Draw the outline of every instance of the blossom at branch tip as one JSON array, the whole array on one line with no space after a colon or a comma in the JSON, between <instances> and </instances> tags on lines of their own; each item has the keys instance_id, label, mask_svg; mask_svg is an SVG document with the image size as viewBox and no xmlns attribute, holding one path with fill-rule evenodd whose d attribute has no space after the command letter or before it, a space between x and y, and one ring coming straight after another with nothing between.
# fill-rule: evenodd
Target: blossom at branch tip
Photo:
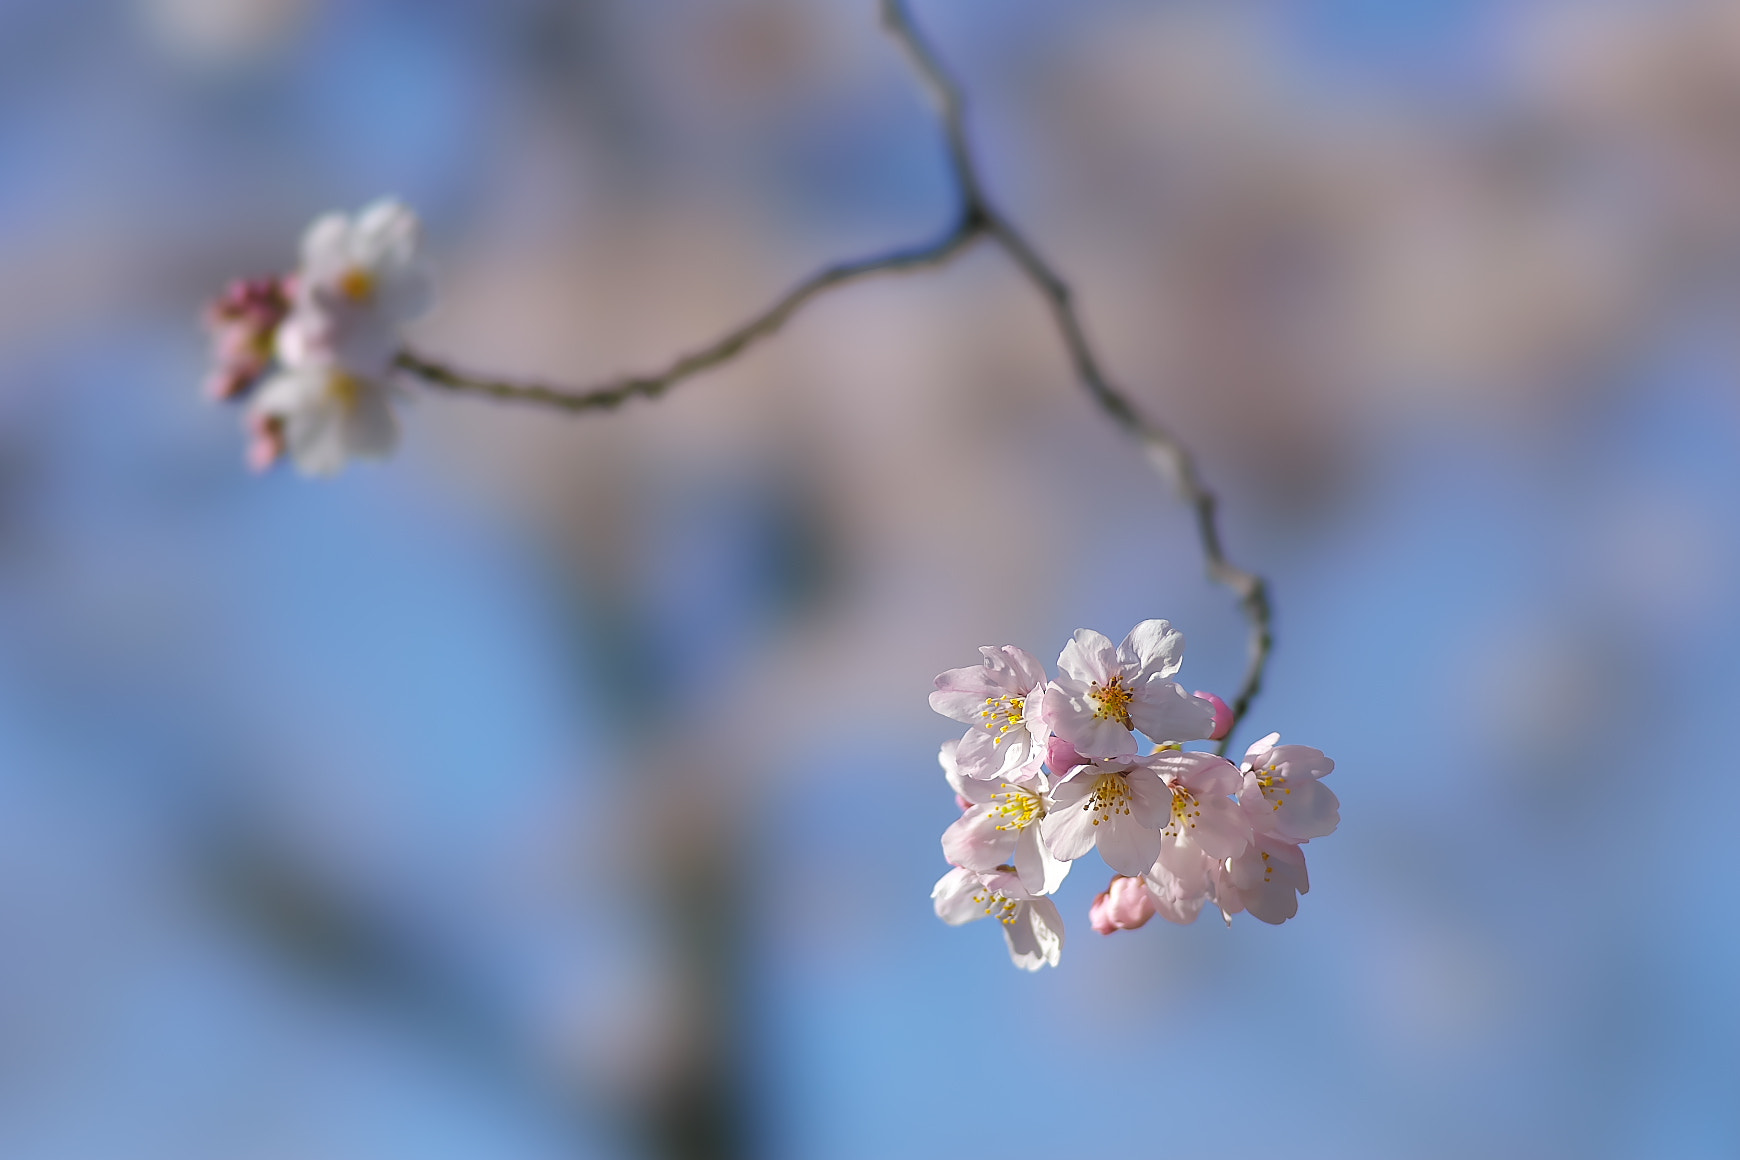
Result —
<instances>
[{"instance_id":1,"label":"blossom at branch tip","mask_svg":"<svg viewBox=\"0 0 1740 1160\"><path fill-rule=\"evenodd\" d=\"M962 776L954 760L954 743L945 744L939 758L962 806L962 816L945 830L941 840L944 857L955 865L984 873L1011 864L1024 889L1033 896L1053 893L1068 874L1071 863L1055 858L1040 840L1040 822L1046 811L1047 778L1036 771L1031 780L992 782Z\"/></svg>"},{"instance_id":2,"label":"blossom at branch tip","mask_svg":"<svg viewBox=\"0 0 1740 1160\"><path fill-rule=\"evenodd\" d=\"M1319 781L1333 771L1335 763L1319 750L1304 745L1278 745L1280 733L1271 733L1251 745L1240 768L1242 778L1238 799L1256 831L1271 834L1294 843L1331 834L1339 824L1339 802L1337 796Z\"/></svg>"},{"instance_id":3,"label":"blossom at branch tip","mask_svg":"<svg viewBox=\"0 0 1740 1160\"><path fill-rule=\"evenodd\" d=\"M250 404L246 420L253 439L249 460L259 469L286 453L303 474L320 476L336 474L352 458L382 458L390 454L397 442L397 425L390 404L391 385L383 380L362 378L334 365L318 362L284 367L259 386Z\"/></svg>"},{"instance_id":4,"label":"blossom at branch tip","mask_svg":"<svg viewBox=\"0 0 1740 1160\"><path fill-rule=\"evenodd\" d=\"M1156 911L1155 903L1143 878L1118 876L1113 878L1107 890L1096 896L1090 908L1090 921L1094 930L1101 935L1108 935L1116 931L1137 929L1146 924Z\"/></svg>"},{"instance_id":5,"label":"blossom at branch tip","mask_svg":"<svg viewBox=\"0 0 1740 1160\"><path fill-rule=\"evenodd\" d=\"M961 740L956 759L964 776L988 780L1013 779L1037 770L1050 734L1041 711L1047 679L1042 663L1025 650L1013 646L981 647L981 664L948 670L936 677L929 704L938 713L971 726Z\"/></svg>"},{"instance_id":6,"label":"blossom at branch tip","mask_svg":"<svg viewBox=\"0 0 1740 1160\"><path fill-rule=\"evenodd\" d=\"M203 318L211 339L211 367L204 386L209 398L221 401L240 397L267 370L272 360L277 330L290 310L295 278L235 279L206 307Z\"/></svg>"},{"instance_id":7,"label":"blossom at branch tip","mask_svg":"<svg viewBox=\"0 0 1740 1160\"><path fill-rule=\"evenodd\" d=\"M1061 652L1058 663L1062 674L1047 687L1042 708L1049 727L1087 757L1118 757L1137 753L1135 730L1158 742L1175 742L1207 738L1214 724L1215 709L1205 700L1192 696L1170 678L1180 669L1185 638L1166 621L1152 618L1137 625L1116 649L1104 634L1081 628Z\"/></svg>"},{"instance_id":8,"label":"blossom at branch tip","mask_svg":"<svg viewBox=\"0 0 1740 1160\"><path fill-rule=\"evenodd\" d=\"M931 896L937 916L950 925L960 925L986 917L995 917L1001 925L1012 961L1019 968L1032 971L1044 965L1057 966L1065 937L1061 914L1049 898L1034 896L1027 892L1012 867L1004 866L985 873L958 867L953 868L936 883Z\"/></svg>"},{"instance_id":9,"label":"blossom at branch tip","mask_svg":"<svg viewBox=\"0 0 1740 1160\"><path fill-rule=\"evenodd\" d=\"M380 198L353 216L331 212L317 219L304 233L291 315L277 333L277 353L281 362L295 366L317 361L342 367L349 373L366 379L386 376L400 348L400 329L432 305L433 291L431 275L417 252L420 227L415 213L398 201Z\"/></svg>"}]
</instances>

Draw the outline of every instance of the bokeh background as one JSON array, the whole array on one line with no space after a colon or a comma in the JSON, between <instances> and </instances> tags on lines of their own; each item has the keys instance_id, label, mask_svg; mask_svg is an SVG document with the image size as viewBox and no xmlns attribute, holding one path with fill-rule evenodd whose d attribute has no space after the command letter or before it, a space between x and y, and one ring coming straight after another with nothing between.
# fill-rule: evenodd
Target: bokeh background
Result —
<instances>
[{"instance_id":1,"label":"bokeh background","mask_svg":"<svg viewBox=\"0 0 1740 1160\"><path fill-rule=\"evenodd\" d=\"M1297 920L1091 934L1085 908L1106 874L1089 858L1061 895L1071 935L1059 971L1015 972L989 924L949 930L929 912L941 829L956 815L933 758L954 727L925 706L931 676L1006 641L1052 658L1070 631L1166 615L1188 632L1187 686L1229 692L1243 666L1243 628L1226 593L1207 584L1185 514L1075 387L1031 290L989 249L938 272L859 285L816 302L773 342L659 402L577 419L427 393L407 405L402 455L329 482L247 475L234 413L204 404L198 306L230 276L283 270L310 218L393 192L421 210L443 295L413 341L466 367L580 383L661 364L725 330L822 262L928 238L946 226L951 200L934 118L863 0L9 0L0 5L0 1154L19 1160L540 1160L547 1157L1733 1157L1740 1154L1740 955L1731 798L1740 444L1740 10L1737 0L918 0L917 14L972 93L972 130L996 197L1070 278L1115 376L1199 451L1234 559L1272 579L1279 647L1242 745L1272 728L1337 758L1342 830L1309 846L1313 885Z\"/></svg>"}]
</instances>

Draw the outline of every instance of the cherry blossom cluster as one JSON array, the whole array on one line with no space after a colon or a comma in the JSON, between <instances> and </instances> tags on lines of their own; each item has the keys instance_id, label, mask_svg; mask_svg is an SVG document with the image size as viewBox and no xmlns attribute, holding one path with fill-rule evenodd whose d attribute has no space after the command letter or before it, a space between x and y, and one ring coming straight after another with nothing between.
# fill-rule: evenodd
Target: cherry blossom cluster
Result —
<instances>
[{"instance_id":1,"label":"cherry blossom cluster","mask_svg":"<svg viewBox=\"0 0 1740 1160\"><path fill-rule=\"evenodd\" d=\"M217 400L245 402L249 463L263 471L287 456L304 475L329 475L340 471L351 458L384 458L396 445L392 371L403 325L429 308L433 281L417 253L419 224L413 212L393 199L381 199L352 216L332 212L314 221L303 234L299 268L286 275L234 282L206 308L205 322L213 340L207 393Z\"/></svg>"},{"instance_id":2,"label":"cherry blossom cluster","mask_svg":"<svg viewBox=\"0 0 1740 1160\"><path fill-rule=\"evenodd\" d=\"M1139 623L1119 646L1095 630L1079 629L1060 655L1055 680L1030 653L1013 646L983 647L981 663L938 675L929 701L936 711L969 727L961 739L943 744L939 759L963 813L942 835L943 853L952 866L931 893L937 915L952 926L989 916L1000 921L1013 963L1027 971L1058 963L1064 936L1060 913L1051 898L1076 860L1096 848L1115 876L1090 907L1090 923L1101 935L1142 926L1156 913L1175 923L1189 924L1212 902L1227 920L1242 911L1273 925L1293 917L1308 886L1303 844L1332 832L1339 822L1339 800L1321 781L1335 766L1321 751L1266 736L1249 748L1240 766L1212 752L1186 750L1183 743L1224 737L1234 722L1229 706L1210 693L1187 693L1173 678L1181 667L1184 639L1166 620Z\"/></svg>"}]
</instances>

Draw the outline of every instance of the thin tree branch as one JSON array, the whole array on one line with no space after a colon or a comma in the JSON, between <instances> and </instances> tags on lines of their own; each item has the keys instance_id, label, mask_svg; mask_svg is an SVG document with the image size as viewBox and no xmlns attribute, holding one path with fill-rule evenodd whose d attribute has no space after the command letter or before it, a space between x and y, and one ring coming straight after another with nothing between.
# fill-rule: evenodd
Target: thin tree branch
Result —
<instances>
[{"instance_id":1,"label":"thin tree branch","mask_svg":"<svg viewBox=\"0 0 1740 1160\"><path fill-rule=\"evenodd\" d=\"M400 353L397 365L438 387L542 404L570 411L613 409L636 395L654 399L679 382L731 360L748 347L776 332L801 307L820 293L873 274L939 266L951 261L981 236L990 237L1041 295L1057 328L1076 378L1113 423L1139 442L1153 467L1174 487L1183 503L1191 509L1209 577L1233 592L1248 623L1248 657L1245 675L1231 705L1234 723L1217 750L1224 754L1260 689L1273 642L1272 611L1264 579L1233 564L1225 555L1218 526L1216 497L1202 482L1193 454L1169 429L1145 417L1105 373L1087 334L1070 287L1024 235L990 202L972 153L965 123L965 94L916 25L905 0L879 0L882 24L905 52L937 108L958 200L955 226L930 244L827 267L797 286L763 312L705 348L678 359L659 374L621 378L590 389L574 390L467 375L408 351Z\"/></svg>"},{"instance_id":2,"label":"thin tree branch","mask_svg":"<svg viewBox=\"0 0 1740 1160\"><path fill-rule=\"evenodd\" d=\"M492 397L544 405L571 412L612 410L634 397L657 398L673 386L693 376L727 363L751 346L777 332L798 309L823 292L875 274L901 272L945 264L969 247L982 231L982 224L963 217L947 234L931 243L826 267L799 284L764 311L706 347L679 358L662 371L648 375L625 376L591 388L573 389L487 377L462 372L406 349L398 354L395 365L435 386L453 391L479 393Z\"/></svg>"},{"instance_id":3,"label":"thin tree branch","mask_svg":"<svg viewBox=\"0 0 1740 1160\"><path fill-rule=\"evenodd\" d=\"M965 126L965 96L914 23L905 0L881 0L882 22L902 46L933 97L944 126L950 161L964 204L962 221L978 222L1043 297L1061 337L1075 375L1110 419L1140 443L1152 464L1170 482L1193 514L1209 577L1233 591L1249 624L1247 672L1231 705L1234 724L1217 748L1223 755L1259 690L1273 642L1272 613L1265 580L1232 564L1225 555L1218 526L1216 496L1202 483L1193 454L1171 431L1141 415L1127 395L1109 381L1089 340L1068 284L1039 253L1032 243L989 202L972 155Z\"/></svg>"}]
</instances>

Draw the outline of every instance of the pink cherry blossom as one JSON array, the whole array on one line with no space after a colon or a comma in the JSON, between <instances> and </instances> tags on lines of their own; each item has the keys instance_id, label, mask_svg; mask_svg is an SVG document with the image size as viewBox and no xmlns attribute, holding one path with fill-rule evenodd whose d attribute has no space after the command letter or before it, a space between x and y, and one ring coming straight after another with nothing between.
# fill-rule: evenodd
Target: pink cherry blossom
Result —
<instances>
[{"instance_id":1,"label":"pink cherry blossom","mask_svg":"<svg viewBox=\"0 0 1740 1160\"><path fill-rule=\"evenodd\" d=\"M1090 909L1090 920L1094 930L1104 936L1119 930L1133 930L1145 925L1155 912L1155 904L1143 878L1118 876L1113 878L1107 890L1096 897Z\"/></svg>"},{"instance_id":2,"label":"pink cherry blossom","mask_svg":"<svg viewBox=\"0 0 1740 1160\"><path fill-rule=\"evenodd\" d=\"M1042 707L1049 727L1087 757L1115 757L1136 754L1135 730L1160 743L1206 738L1214 723L1214 708L1169 679L1180 669L1184 639L1166 620L1153 619L1139 623L1116 649L1105 635L1086 629L1078 630L1059 656L1060 677L1047 687Z\"/></svg>"},{"instance_id":3,"label":"pink cherry blossom","mask_svg":"<svg viewBox=\"0 0 1740 1160\"><path fill-rule=\"evenodd\" d=\"M1020 771L1036 772L1050 734L1040 711L1047 680L1042 664L1028 652L1013 646L981 647L983 661L978 665L948 670L937 677L929 702L935 711L972 727L961 740L957 760L965 776L990 780L1011 778Z\"/></svg>"},{"instance_id":4,"label":"pink cherry blossom","mask_svg":"<svg viewBox=\"0 0 1740 1160\"><path fill-rule=\"evenodd\" d=\"M1239 771L1231 762L1212 753L1164 749L1142 760L1162 779L1170 795L1170 813L1164 824L1158 859L1179 874L1192 873L1204 855L1217 862L1241 853L1250 841L1251 825L1238 803L1228 796L1239 788Z\"/></svg>"},{"instance_id":5,"label":"pink cherry blossom","mask_svg":"<svg viewBox=\"0 0 1740 1160\"><path fill-rule=\"evenodd\" d=\"M1339 822L1339 801L1335 794L1318 780L1334 771L1334 762L1317 749L1300 745L1278 745L1279 733L1271 733L1251 746L1241 767L1240 802L1254 828L1295 843L1333 833Z\"/></svg>"},{"instance_id":6,"label":"pink cherry blossom","mask_svg":"<svg viewBox=\"0 0 1740 1160\"><path fill-rule=\"evenodd\" d=\"M1053 893L1069 873L1070 864L1051 855L1040 840L1040 822L1046 811L1046 778L1040 773L1031 781L997 783L963 777L953 761L953 743L947 743L939 757L963 807L963 815L942 834L943 855L955 865L978 871L991 871L1004 864L1011 864L1028 894L1039 895Z\"/></svg>"},{"instance_id":7,"label":"pink cherry blossom","mask_svg":"<svg viewBox=\"0 0 1740 1160\"><path fill-rule=\"evenodd\" d=\"M1170 922L1185 925L1195 922L1204 906L1212 897L1212 876L1219 863L1199 851L1193 859L1174 856L1159 858L1144 876L1144 882L1158 914Z\"/></svg>"},{"instance_id":8,"label":"pink cherry blossom","mask_svg":"<svg viewBox=\"0 0 1740 1160\"><path fill-rule=\"evenodd\" d=\"M1063 921L1054 903L1048 898L1032 896L1024 890L1012 867L1005 866L984 874L957 866L944 875L932 890L935 913L952 926L994 916L1001 924L1012 962L1023 970L1036 970L1045 965L1057 966L1064 939Z\"/></svg>"},{"instance_id":9,"label":"pink cherry blossom","mask_svg":"<svg viewBox=\"0 0 1740 1160\"><path fill-rule=\"evenodd\" d=\"M1118 874L1137 876L1147 870L1161 851L1161 830L1170 823L1174 794L1146 758L1097 758L1075 767L1052 787L1050 808L1041 822L1041 837L1053 856L1071 862L1097 846L1103 860Z\"/></svg>"},{"instance_id":10,"label":"pink cherry blossom","mask_svg":"<svg viewBox=\"0 0 1740 1160\"><path fill-rule=\"evenodd\" d=\"M1246 851L1216 868L1213 878L1215 900L1229 922L1231 915L1243 910L1265 923L1277 925L1295 916L1298 909L1298 896L1308 892L1309 884L1305 856L1300 845L1271 835L1258 833Z\"/></svg>"}]
</instances>

